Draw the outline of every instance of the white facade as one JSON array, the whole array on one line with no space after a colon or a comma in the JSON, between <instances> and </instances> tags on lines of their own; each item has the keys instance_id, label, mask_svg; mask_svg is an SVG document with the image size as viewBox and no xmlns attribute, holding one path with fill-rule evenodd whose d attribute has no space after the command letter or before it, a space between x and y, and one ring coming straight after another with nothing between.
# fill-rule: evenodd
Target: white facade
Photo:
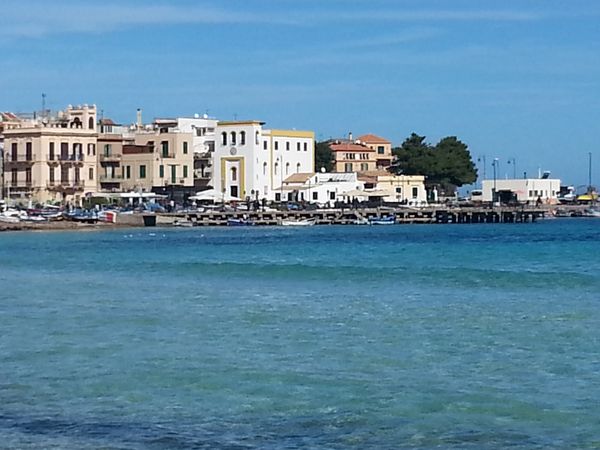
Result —
<instances>
[{"instance_id":1,"label":"white facade","mask_svg":"<svg viewBox=\"0 0 600 450\"><path fill-rule=\"evenodd\" d=\"M285 199L299 201L304 201L308 203L317 203L322 205L328 202L332 204L338 201L344 201L348 200L348 192L364 191L364 183L359 180L356 172L350 173L313 173L293 175L286 179L280 188L283 193Z\"/></svg>"},{"instance_id":2,"label":"white facade","mask_svg":"<svg viewBox=\"0 0 600 450\"><path fill-rule=\"evenodd\" d=\"M213 163L214 170L211 184L216 190L241 199L248 197L255 199L279 200L281 195L281 186L285 178L295 173L312 172L314 167L314 133L309 131L283 130L269 130L263 129L264 122L254 121L242 121L238 122L219 122L216 129Z\"/></svg>"},{"instance_id":3,"label":"white facade","mask_svg":"<svg viewBox=\"0 0 600 450\"><path fill-rule=\"evenodd\" d=\"M524 202L535 203L539 198L542 202L552 204L558 202L558 197L560 190L560 179L538 179L509 179L483 180L482 185L482 201L487 202L493 201L493 191L495 186L496 192L505 191L510 191L517 195L517 201Z\"/></svg>"}]
</instances>

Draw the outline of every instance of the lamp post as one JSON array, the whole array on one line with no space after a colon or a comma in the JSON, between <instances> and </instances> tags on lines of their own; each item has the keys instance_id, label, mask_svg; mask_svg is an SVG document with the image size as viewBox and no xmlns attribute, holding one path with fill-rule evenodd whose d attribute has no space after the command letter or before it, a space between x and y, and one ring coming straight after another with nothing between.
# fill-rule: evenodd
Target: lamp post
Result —
<instances>
[{"instance_id":1,"label":"lamp post","mask_svg":"<svg viewBox=\"0 0 600 450\"><path fill-rule=\"evenodd\" d=\"M495 204L497 199L497 188L496 184L497 176L497 168L499 159L498 158L494 158L494 160L492 164L493 168L493 181L492 200L493 204Z\"/></svg>"},{"instance_id":2,"label":"lamp post","mask_svg":"<svg viewBox=\"0 0 600 450\"><path fill-rule=\"evenodd\" d=\"M486 155L483 155L478 158L478 162L483 162L483 169L482 180L485 180L486 178Z\"/></svg>"},{"instance_id":3,"label":"lamp post","mask_svg":"<svg viewBox=\"0 0 600 450\"><path fill-rule=\"evenodd\" d=\"M507 162L508 164L512 164L513 168L513 179L516 179L516 175L517 169L516 164L516 160L513 156L513 158L509 158Z\"/></svg>"}]
</instances>

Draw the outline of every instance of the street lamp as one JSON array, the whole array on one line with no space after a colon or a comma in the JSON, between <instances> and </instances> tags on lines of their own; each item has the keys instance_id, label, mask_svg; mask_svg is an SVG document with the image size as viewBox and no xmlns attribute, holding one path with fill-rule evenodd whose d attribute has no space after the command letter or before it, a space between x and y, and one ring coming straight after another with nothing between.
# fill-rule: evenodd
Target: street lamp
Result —
<instances>
[{"instance_id":1,"label":"street lamp","mask_svg":"<svg viewBox=\"0 0 600 450\"><path fill-rule=\"evenodd\" d=\"M514 157L508 159L507 164L512 164L513 168L513 179L516 179L516 160Z\"/></svg>"},{"instance_id":2,"label":"street lamp","mask_svg":"<svg viewBox=\"0 0 600 450\"><path fill-rule=\"evenodd\" d=\"M497 200L497 188L496 184L497 176L497 170L499 159L495 157L492 164L493 168L493 183L492 198L492 202L495 204Z\"/></svg>"}]
</instances>

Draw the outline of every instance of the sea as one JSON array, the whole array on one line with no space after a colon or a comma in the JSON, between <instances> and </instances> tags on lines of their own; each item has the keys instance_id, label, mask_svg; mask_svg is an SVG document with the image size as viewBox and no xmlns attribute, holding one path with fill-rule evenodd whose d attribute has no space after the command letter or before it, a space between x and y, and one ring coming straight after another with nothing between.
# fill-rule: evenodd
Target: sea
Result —
<instances>
[{"instance_id":1,"label":"sea","mask_svg":"<svg viewBox=\"0 0 600 450\"><path fill-rule=\"evenodd\" d=\"M0 234L0 449L600 449L600 219L555 219L523 224L191 228L139 228L84 232L9 232Z\"/></svg>"}]
</instances>

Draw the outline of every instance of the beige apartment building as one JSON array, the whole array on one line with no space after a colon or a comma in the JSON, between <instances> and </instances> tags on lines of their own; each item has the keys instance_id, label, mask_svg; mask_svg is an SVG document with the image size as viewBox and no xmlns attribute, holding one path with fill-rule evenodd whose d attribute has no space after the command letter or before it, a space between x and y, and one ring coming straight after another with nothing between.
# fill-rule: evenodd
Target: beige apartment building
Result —
<instances>
[{"instance_id":1,"label":"beige apartment building","mask_svg":"<svg viewBox=\"0 0 600 450\"><path fill-rule=\"evenodd\" d=\"M373 149L363 144L349 140L338 140L328 143L332 153L334 161L334 172L362 172L376 169L376 150Z\"/></svg>"},{"instance_id":2,"label":"beige apartment building","mask_svg":"<svg viewBox=\"0 0 600 450\"><path fill-rule=\"evenodd\" d=\"M80 205L85 195L93 193L97 190L96 153L97 134L96 125L96 106L83 105L75 107L70 106L54 115L45 115L21 120L4 130L4 152L5 196L16 201L45 203L58 201Z\"/></svg>"},{"instance_id":3,"label":"beige apartment building","mask_svg":"<svg viewBox=\"0 0 600 450\"><path fill-rule=\"evenodd\" d=\"M375 163L377 169L383 169L389 167L392 163L393 158L392 151L392 146L391 142L379 136L372 134L366 134L358 137L357 141L362 144L365 145L375 151Z\"/></svg>"}]
</instances>

